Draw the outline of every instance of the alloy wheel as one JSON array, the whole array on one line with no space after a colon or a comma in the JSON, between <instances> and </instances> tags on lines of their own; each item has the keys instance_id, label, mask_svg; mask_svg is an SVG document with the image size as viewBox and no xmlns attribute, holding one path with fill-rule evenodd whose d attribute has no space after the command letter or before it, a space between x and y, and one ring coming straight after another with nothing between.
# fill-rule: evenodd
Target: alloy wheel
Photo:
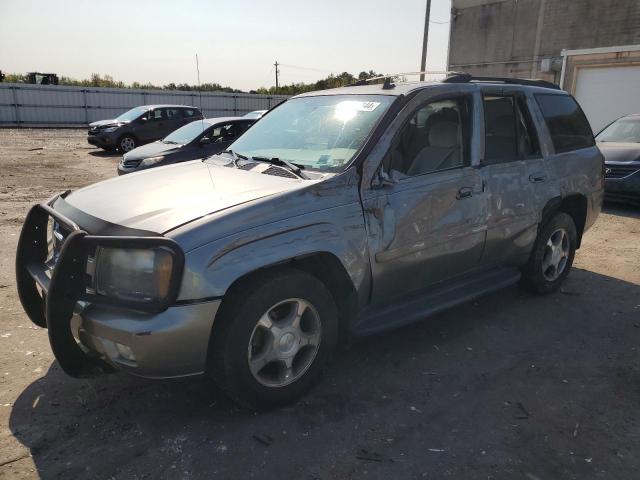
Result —
<instances>
[{"instance_id":1,"label":"alloy wheel","mask_svg":"<svg viewBox=\"0 0 640 480\"><path fill-rule=\"evenodd\" d=\"M253 377L261 384L268 387L283 387L297 380L306 372L313 362L320 346L321 338L321 321L318 313L311 303L299 298L293 298L279 302L268 309L257 322L252 332L248 348L248 364Z\"/></svg>"},{"instance_id":2,"label":"alloy wheel","mask_svg":"<svg viewBox=\"0 0 640 480\"><path fill-rule=\"evenodd\" d=\"M130 137L124 137L120 142L120 147L123 152L128 152L134 149L135 147L135 141Z\"/></svg>"},{"instance_id":3,"label":"alloy wheel","mask_svg":"<svg viewBox=\"0 0 640 480\"><path fill-rule=\"evenodd\" d=\"M549 238L546 245L542 263L542 269L544 278L548 281L552 282L556 280L562 275L567 265L570 252L570 241L567 232L561 228L554 231Z\"/></svg>"}]
</instances>

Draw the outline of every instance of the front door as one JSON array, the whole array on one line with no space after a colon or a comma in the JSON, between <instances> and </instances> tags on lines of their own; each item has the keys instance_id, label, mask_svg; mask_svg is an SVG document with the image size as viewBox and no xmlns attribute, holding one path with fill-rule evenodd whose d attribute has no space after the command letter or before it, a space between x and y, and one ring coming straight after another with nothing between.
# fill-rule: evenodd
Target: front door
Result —
<instances>
[{"instance_id":1,"label":"front door","mask_svg":"<svg viewBox=\"0 0 640 480\"><path fill-rule=\"evenodd\" d=\"M414 99L401 113L404 118L382 165L384 184L362 189L372 268L372 304L386 303L391 298L411 293L477 268L481 256L485 238L486 212L482 180L478 170L471 165L471 139L473 131L472 112L473 98L470 94L445 97L429 100Z\"/></svg>"}]
</instances>

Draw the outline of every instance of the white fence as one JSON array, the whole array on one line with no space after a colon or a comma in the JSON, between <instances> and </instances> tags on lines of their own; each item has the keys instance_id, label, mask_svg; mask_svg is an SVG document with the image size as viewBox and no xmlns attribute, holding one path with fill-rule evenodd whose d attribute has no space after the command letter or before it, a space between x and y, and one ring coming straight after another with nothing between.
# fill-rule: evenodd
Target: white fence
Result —
<instances>
[{"instance_id":1,"label":"white fence","mask_svg":"<svg viewBox=\"0 0 640 480\"><path fill-rule=\"evenodd\" d=\"M288 97L280 95L237 94L218 92L202 92L171 90L154 90L82 87L0 83L0 126L37 127L62 127L85 126L93 121L114 118L134 106L157 104L181 104L200 107L205 117L230 116L242 115L250 111L269 109Z\"/></svg>"}]
</instances>

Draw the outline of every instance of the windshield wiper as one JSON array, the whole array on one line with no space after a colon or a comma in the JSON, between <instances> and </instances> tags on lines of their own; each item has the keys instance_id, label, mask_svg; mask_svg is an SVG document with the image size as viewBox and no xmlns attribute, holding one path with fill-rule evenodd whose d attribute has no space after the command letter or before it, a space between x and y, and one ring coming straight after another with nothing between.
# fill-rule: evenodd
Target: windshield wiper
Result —
<instances>
[{"instance_id":1,"label":"windshield wiper","mask_svg":"<svg viewBox=\"0 0 640 480\"><path fill-rule=\"evenodd\" d=\"M163 143L168 144L179 144L181 143L169 140L163 140Z\"/></svg>"},{"instance_id":2,"label":"windshield wiper","mask_svg":"<svg viewBox=\"0 0 640 480\"><path fill-rule=\"evenodd\" d=\"M302 165L295 164L286 160L281 159L277 157L270 157L252 156L251 159L257 161L269 163L286 169L302 179L308 179L310 178L301 171L305 167Z\"/></svg>"},{"instance_id":3,"label":"windshield wiper","mask_svg":"<svg viewBox=\"0 0 640 480\"><path fill-rule=\"evenodd\" d=\"M241 159L244 160L249 160L246 156L239 154L231 150L226 150L220 153L225 153L230 155L232 156L232 160L234 167L239 168L240 168L237 162Z\"/></svg>"}]
</instances>

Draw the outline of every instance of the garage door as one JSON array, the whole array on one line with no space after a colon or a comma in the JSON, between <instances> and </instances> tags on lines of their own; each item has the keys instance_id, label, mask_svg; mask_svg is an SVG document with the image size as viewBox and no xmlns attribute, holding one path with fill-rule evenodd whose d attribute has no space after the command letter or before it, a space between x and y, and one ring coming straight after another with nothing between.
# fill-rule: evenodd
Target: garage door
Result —
<instances>
[{"instance_id":1,"label":"garage door","mask_svg":"<svg viewBox=\"0 0 640 480\"><path fill-rule=\"evenodd\" d=\"M577 83L574 95L582 107L595 133L599 132L606 125L617 118L630 113L640 113L640 66L632 66L624 67L611 67L583 68L578 69Z\"/></svg>"}]
</instances>

